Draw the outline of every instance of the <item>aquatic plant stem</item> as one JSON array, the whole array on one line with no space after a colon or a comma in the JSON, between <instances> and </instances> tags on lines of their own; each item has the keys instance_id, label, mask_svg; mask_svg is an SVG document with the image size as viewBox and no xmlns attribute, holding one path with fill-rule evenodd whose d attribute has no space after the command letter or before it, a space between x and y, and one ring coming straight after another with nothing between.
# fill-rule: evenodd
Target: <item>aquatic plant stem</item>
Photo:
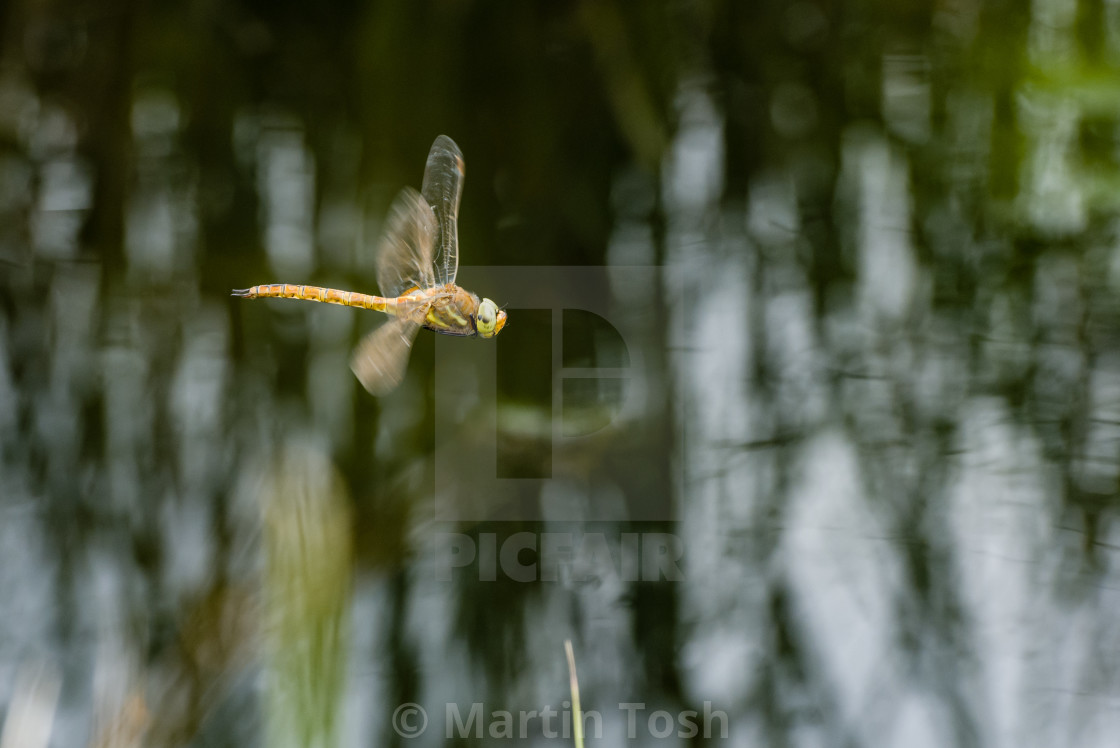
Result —
<instances>
[{"instance_id":1,"label":"aquatic plant stem","mask_svg":"<svg viewBox=\"0 0 1120 748\"><path fill-rule=\"evenodd\" d=\"M573 732L575 748L584 748L583 735L583 726L579 695L578 681L572 644L570 638L564 641L570 676L570 685L574 723Z\"/></svg>"}]
</instances>

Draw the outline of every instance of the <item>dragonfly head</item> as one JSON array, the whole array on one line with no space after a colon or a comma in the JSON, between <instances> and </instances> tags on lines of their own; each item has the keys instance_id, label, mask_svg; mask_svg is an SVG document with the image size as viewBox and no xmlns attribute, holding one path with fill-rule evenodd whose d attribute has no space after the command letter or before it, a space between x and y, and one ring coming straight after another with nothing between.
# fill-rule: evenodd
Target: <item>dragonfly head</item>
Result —
<instances>
[{"instance_id":1,"label":"dragonfly head","mask_svg":"<svg viewBox=\"0 0 1120 748\"><path fill-rule=\"evenodd\" d=\"M492 300L485 298L479 303L475 320L476 329L479 336L483 338L490 338L496 336L504 327L507 317L506 312L498 308Z\"/></svg>"}]
</instances>

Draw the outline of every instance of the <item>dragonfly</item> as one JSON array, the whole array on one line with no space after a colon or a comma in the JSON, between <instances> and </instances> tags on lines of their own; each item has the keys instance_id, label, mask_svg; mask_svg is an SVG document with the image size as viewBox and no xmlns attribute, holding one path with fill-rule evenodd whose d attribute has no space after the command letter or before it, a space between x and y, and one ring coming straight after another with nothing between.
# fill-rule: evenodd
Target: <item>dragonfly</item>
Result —
<instances>
[{"instance_id":1,"label":"dragonfly","mask_svg":"<svg viewBox=\"0 0 1120 748\"><path fill-rule=\"evenodd\" d=\"M439 135L429 151L420 193L406 186L393 201L375 255L377 283L382 296L315 286L274 283L233 290L232 296L246 298L292 298L374 310L388 314L392 318L371 332L358 344L351 358L351 369L367 391L379 397L393 390L402 382L413 342L421 328L448 335L490 339L502 331L508 314L489 298L480 299L477 295L455 284L459 260L457 220L466 166L460 148L450 137Z\"/></svg>"}]
</instances>

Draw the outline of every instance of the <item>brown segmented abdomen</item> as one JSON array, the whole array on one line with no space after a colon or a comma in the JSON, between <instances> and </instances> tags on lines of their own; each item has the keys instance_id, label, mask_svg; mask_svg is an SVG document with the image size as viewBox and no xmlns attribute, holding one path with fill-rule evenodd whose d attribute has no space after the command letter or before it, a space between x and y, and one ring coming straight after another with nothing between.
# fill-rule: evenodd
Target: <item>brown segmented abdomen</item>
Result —
<instances>
[{"instance_id":1,"label":"brown segmented abdomen","mask_svg":"<svg viewBox=\"0 0 1120 748\"><path fill-rule=\"evenodd\" d=\"M321 302L361 308L384 312L393 313L398 300L360 293L316 286L285 284L264 284L245 289L237 289L232 292L233 296L244 298L289 298Z\"/></svg>"}]
</instances>

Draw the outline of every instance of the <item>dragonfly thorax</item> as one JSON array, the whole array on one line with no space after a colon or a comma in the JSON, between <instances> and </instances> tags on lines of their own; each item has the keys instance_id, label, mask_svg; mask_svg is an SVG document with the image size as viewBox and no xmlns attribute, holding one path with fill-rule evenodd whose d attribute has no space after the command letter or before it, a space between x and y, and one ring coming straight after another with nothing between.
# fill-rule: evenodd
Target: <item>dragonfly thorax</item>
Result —
<instances>
[{"instance_id":1,"label":"dragonfly thorax","mask_svg":"<svg viewBox=\"0 0 1120 748\"><path fill-rule=\"evenodd\" d=\"M505 322L505 313L497 308L493 301L485 299L480 302L476 295L454 284L450 284L420 293L427 294L428 302L416 312L423 318L417 320L426 328L439 333L457 336L477 336L489 339L498 333Z\"/></svg>"}]
</instances>

